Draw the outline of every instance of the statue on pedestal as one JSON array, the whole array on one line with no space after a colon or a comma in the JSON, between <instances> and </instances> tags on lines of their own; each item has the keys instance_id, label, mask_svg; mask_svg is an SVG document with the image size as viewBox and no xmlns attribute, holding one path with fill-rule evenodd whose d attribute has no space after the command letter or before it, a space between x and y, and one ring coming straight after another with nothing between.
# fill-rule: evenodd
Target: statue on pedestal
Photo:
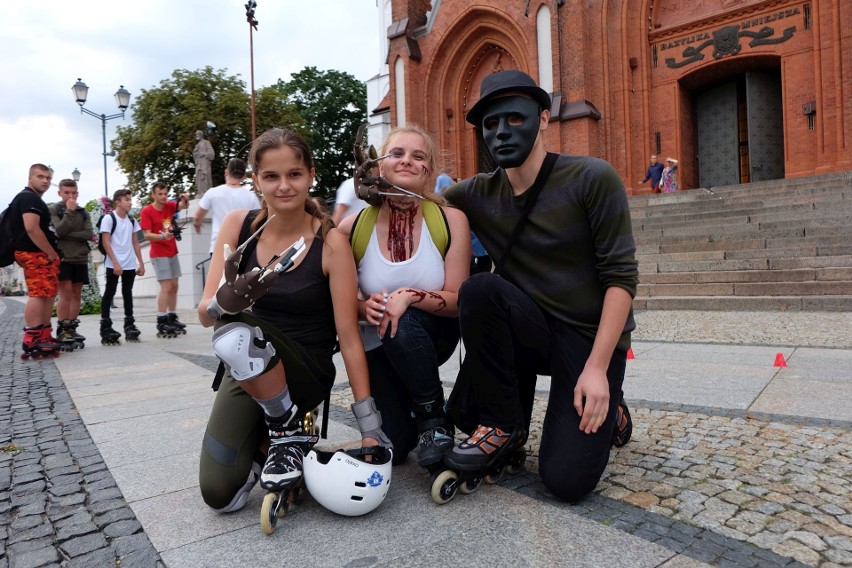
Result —
<instances>
[{"instance_id":1,"label":"statue on pedestal","mask_svg":"<svg viewBox=\"0 0 852 568\"><path fill-rule=\"evenodd\" d=\"M212 187L212 170L211 165L215 156L215 152L211 144L207 139L203 131L199 130L196 133L197 143L193 151L193 157L196 172L195 176L197 191L196 197L201 197L206 191Z\"/></svg>"}]
</instances>

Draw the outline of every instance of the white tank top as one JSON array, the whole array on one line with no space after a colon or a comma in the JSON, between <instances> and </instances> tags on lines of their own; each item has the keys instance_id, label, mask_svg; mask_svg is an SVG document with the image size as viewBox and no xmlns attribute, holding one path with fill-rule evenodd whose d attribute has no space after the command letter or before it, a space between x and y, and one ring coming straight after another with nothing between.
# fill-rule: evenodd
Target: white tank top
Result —
<instances>
[{"instance_id":1,"label":"white tank top","mask_svg":"<svg viewBox=\"0 0 852 568\"><path fill-rule=\"evenodd\" d=\"M358 267L359 287L364 294L368 296L374 293L381 293L383 289L391 292L405 286L428 291L442 290L444 285L444 260L434 243L424 219L421 226L420 244L410 259L399 262L392 262L384 257L378 243L377 233L374 227L363 257ZM369 351L381 345L376 327L362 322L361 329L365 350Z\"/></svg>"}]
</instances>

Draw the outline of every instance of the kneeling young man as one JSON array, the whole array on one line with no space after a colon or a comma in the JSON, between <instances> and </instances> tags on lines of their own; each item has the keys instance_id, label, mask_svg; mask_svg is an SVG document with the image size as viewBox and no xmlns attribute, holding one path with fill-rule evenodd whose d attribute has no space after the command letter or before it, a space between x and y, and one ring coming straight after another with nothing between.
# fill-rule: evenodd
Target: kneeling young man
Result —
<instances>
[{"instance_id":1,"label":"kneeling young man","mask_svg":"<svg viewBox=\"0 0 852 568\"><path fill-rule=\"evenodd\" d=\"M537 374L552 377L540 448L540 473L547 488L558 497L572 503L594 490L607 464L611 446L627 443L632 427L621 391L633 321L631 306L639 278L627 198L623 184L612 166L597 158L547 153L542 136L550 121L550 96L527 75L515 70L491 74L482 81L480 98L465 119L478 128L499 169L459 182L441 195L467 214L472 229L495 262L495 272L475 274L459 290L459 316L466 355L456 388L472 388L471 405L463 410L472 420L459 426L473 433L445 457L445 463L456 470L473 471L490 468L503 455L525 444L531 416Z\"/></svg>"}]
</instances>

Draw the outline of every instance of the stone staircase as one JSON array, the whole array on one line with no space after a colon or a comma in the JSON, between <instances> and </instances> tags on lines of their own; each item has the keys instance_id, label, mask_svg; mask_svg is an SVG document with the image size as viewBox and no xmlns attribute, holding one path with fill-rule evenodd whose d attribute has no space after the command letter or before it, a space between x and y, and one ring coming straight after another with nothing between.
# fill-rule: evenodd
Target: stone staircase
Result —
<instances>
[{"instance_id":1,"label":"stone staircase","mask_svg":"<svg viewBox=\"0 0 852 568\"><path fill-rule=\"evenodd\" d=\"M852 172L684 191L673 194L635 196L630 199L631 214L639 264L639 285L634 303L636 310L771 310L852 311Z\"/></svg>"}]
</instances>

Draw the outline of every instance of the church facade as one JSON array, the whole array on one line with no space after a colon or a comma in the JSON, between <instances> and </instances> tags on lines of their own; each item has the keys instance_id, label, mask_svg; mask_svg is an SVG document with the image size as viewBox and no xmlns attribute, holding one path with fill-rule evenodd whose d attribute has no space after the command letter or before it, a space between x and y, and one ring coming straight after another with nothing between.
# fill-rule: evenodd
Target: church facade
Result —
<instances>
[{"instance_id":1,"label":"church facade","mask_svg":"<svg viewBox=\"0 0 852 568\"><path fill-rule=\"evenodd\" d=\"M841 0L487 0L385 0L388 95L375 107L371 120L393 125L416 123L426 128L435 138L444 158L444 169L457 179L494 168L475 129L464 121L465 113L477 101L481 79L496 70L519 69L531 74L552 97L551 122L546 132L547 150L604 157L617 169L631 195L650 191L641 183L651 154L679 159L680 188L707 187L852 170L852 6Z\"/></svg>"}]
</instances>

